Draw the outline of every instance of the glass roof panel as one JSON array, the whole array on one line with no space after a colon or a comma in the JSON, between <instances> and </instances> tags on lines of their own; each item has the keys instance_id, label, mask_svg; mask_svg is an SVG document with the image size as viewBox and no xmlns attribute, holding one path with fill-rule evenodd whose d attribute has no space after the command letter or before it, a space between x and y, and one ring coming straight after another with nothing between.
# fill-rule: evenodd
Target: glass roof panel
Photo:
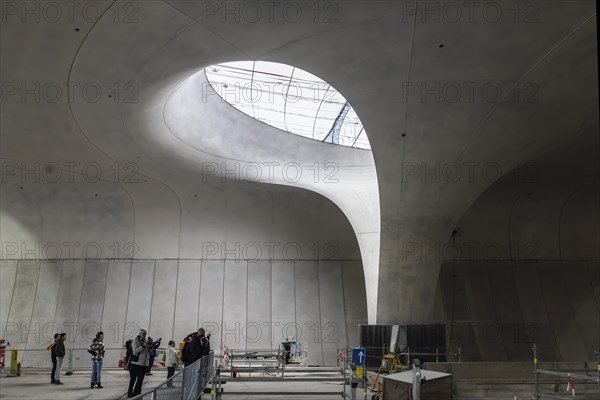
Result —
<instances>
[{"instance_id":1,"label":"glass roof panel","mask_svg":"<svg viewBox=\"0 0 600 400\"><path fill-rule=\"evenodd\" d=\"M213 65L205 69L208 80L216 92L226 101L242 112L258 120L287 132L313 139L330 143L370 150L370 145L362 124L356 113L340 93L326 82L306 71L284 64L261 61L240 61Z\"/></svg>"}]
</instances>

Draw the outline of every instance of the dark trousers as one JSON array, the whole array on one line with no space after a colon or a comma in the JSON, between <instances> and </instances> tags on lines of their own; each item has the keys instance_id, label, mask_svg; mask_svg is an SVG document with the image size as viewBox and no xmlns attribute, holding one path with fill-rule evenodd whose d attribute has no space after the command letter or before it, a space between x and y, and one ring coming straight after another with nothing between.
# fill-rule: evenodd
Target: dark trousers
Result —
<instances>
[{"instance_id":1,"label":"dark trousers","mask_svg":"<svg viewBox=\"0 0 600 400\"><path fill-rule=\"evenodd\" d=\"M55 357L52 357L52 366L53 364L51 375L51 383L55 382L55 375L57 363L57 361Z\"/></svg>"},{"instance_id":2,"label":"dark trousers","mask_svg":"<svg viewBox=\"0 0 600 400\"><path fill-rule=\"evenodd\" d=\"M149 364L146 368L146 373L150 373L152 368L155 357L154 356L150 356L149 360Z\"/></svg>"},{"instance_id":3,"label":"dark trousers","mask_svg":"<svg viewBox=\"0 0 600 400\"><path fill-rule=\"evenodd\" d=\"M167 376L167 380L173 376L175 372L175 367L167 367L168 372ZM167 387L173 387L173 382L172 380L167 383Z\"/></svg>"},{"instance_id":4,"label":"dark trousers","mask_svg":"<svg viewBox=\"0 0 600 400\"><path fill-rule=\"evenodd\" d=\"M133 397L141 394L141 390L143 382L145 375L145 370L146 370L145 366L138 365L134 364L130 364L129 370L130 374L130 381L128 391L128 397Z\"/></svg>"}]
</instances>

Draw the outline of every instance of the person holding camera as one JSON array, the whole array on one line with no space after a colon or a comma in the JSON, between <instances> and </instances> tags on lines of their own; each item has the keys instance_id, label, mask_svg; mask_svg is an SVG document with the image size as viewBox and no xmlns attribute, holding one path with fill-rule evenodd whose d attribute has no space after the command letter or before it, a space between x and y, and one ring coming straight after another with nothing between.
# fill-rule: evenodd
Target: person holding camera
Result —
<instances>
[{"instance_id":1,"label":"person holding camera","mask_svg":"<svg viewBox=\"0 0 600 400\"><path fill-rule=\"evenodd\" d=\"M193 363L204 356L208 355L210 351L210 332L207 336L203 328L199 328L196 334L192 338L190 345L190 349L188 361L189 365Z\"/></svg>"},{"instance_id":2,"label":"person holding camera","mask_svg":"<svg viewBox=\"0 0 600 400\"><path fill-rule=\"evenodd\" d=\"M154 360L157 354L157 350L161 344L162 338L160 338L156 341L153 341L152 337L149 337L148 340L151 344L150 348L149 349L149 364L146 368L146 375L152 375L151 372L152 367L154 362Z\"/></svg>"},{"instance_id":3,"label":"person holding camera","mask_svg":"<svg viewBox=\"0 0 600 400\"><path fill-rule=\"evenodd\" d=\"M129 368L130 370L130 379L127 397L131 398L141 394L142 385L145 376L146 368L149 363L149 351L151 344L146 338L148 332L144 329L140 329L138 336L132 341L132 354L130 358Z\"/></svg>"}]
</instances>

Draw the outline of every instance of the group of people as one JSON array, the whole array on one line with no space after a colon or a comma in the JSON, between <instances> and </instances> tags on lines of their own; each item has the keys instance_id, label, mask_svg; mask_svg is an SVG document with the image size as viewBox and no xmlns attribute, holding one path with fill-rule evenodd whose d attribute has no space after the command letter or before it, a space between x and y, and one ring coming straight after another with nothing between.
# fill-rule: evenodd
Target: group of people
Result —
<instances>
[{"instance_id":1,"label":"group of people","mask_svg":"<svg viewBox=\"0 0 600 400\"><path fill-rule=\"evenodd\" d=\"M51 384L55 384L62 385L63 383L60 378L63 362L66 352L65 345L66 337L66 333L55 333L53 342L49 345L52 363L51 380ZM92 366L91 377L91 388L97 387L98 389L102 389L101 380L101 373L103 360L105 353L105 349L103 341L104 337L102 332L98 332L88 350L91 355Z\"/></svg>"},{"instance_id":2,"label":"group of people","mask_svg":"<svg viewBox=\"0 0 600 400\"><path fill-rule=\"evenodd\" d=\"M140 395L145 375L152 375L151 371L162 337L155 341L152 337L148 336L146 329L140 329L139 333L135 339L126 341L126 355L124 361L124 367L129 371L130 379L127 396L129 398ZM186 367L210 353L210 332L208 336L203 328L199 328L196 332L191 333L185 337L180 359ZM91 356L92 365L91 376L91 388L102 389L101 378L102 365L105 354L104 337L103 332L98 332L88 350ZM51 384L62 384L60 377L63 362L66 352L65 347L66 333L56 333L53 342L49 347L51 352L52 365ZM172 377L180 361L179 354L175 346L175 342L171 340L165 354L165 365L168 371L167 379ZM173 388L173 383L170 379L168 386Z\"/></svg>"},{"instance_id":3,"label":"group of people","mask_svg":"<svg viewBox=\"0 0 600 400\"><path fill-rule=\"evenodd\" d=\"M203 328L199 328L197 332L190 333L184 340L184 345L182 349L182 361L186 367L192 364L199 359L209 354L210 350L210 332L208 336Z\"/></svg>"},{"instance_id":4,"label":"group of people","mask_svg":"<svg viewBox=\"0 0 600 400\"><path fill-rule=\"evenodd\" d=\"M126 341L126 354L124 364L125 368L129 370L130 379L127 396L129 398L134 397L140 394L145 376L151 375L151 370L157 350L161 342L161 338L154 342L145 329L140 329L138 336L135 339ZM204 329L200 328L198 332L188 335L184 341L184 347L182 350L182 359L187 367L188 361L196 357L208 354L210 347L208 340L205 335ZM172 377L180 361L178 352L175 348L175 342L171 340L165 354L165 365L167 368L167 379ZM168 387L173 387L173 383L171 379L167 384Z\"/></svg>"}]
</instances>

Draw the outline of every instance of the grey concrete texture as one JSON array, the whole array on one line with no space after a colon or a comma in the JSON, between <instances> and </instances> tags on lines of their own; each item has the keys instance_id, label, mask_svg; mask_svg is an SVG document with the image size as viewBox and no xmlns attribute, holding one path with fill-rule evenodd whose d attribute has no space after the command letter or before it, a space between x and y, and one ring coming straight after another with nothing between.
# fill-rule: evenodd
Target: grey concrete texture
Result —
<instances>
[{"instance_id":1,"label":"grey concrete texture","mask_svg":"<svg viewBox=\"0 0 600 400\"><path fill-rule=\"evenodd\" d=\"M496 319L499 326L521 321L512 314L514 294L533 284L532 303L521 302L523 323L538 318L552 328L557 358L590 351L593 333L570 346L567 342L576 335L573 326L559 323L570 314L561 302L545 314L538 311L561 282L551 277L524 274L514 290L510 285L511 270L492 271L488 295L475 288L481 274L454 286L444 281L443 257L407 258L406 245L462 243L494 244L503 250L497 261L546 260L567 269L564 260L586 261L591 280L572 279L569 284L581 291L570 300L583 306L574 321L594 320L588 294L600 295L600 278L590 265L598 260L597 154L598 108L595 2L534 2L533 15L509 0L494 2L504 15L494 22L477 13L477 21L437 19L422 11L410 12L407 2L335 1L314 20L315 2L295 3L306 17L293 22L282 16L252 20L206 10L212 2L134 1L135 23L115 23L113 18L123 2L98 2L105 13L93 23L80 16L52 23L10 14L1 25L2 39L2 82L15 83L97 84L106 90L119 81L120 96L95 102L63 95L55 103L19 92L3 101L1 160L31 168L33 164L96 163L104 176L96 183L75 172L75 181L23 180L21 174L10 174L1 182L0 203L3 258L15 258L3 263L0 316L21 324L51 315L55 277L38 288L41 264L24 260L38 244L59 243L97 244L105 252L102 258L137 258L129 276L132 290L112 319L161 328L160 317L151 318L151 310L170 316L184 329L188 323L176 316L178 283L188 284L158 268L163 259L205 259L203 243L228 245L273 242L300 244L308 277L320 276L320 256L305 256L316 243L336 242L338 259L362 259L363 279L350 280L344 272L342 281L364 286L369 322L414 323L438 321L450 295L457 297L454 314L471 318L469 296L483 301L472 310L475 318ZM293 64L334 84L352 104L368 132L373 153L326 145L276 131L234 110L214 97L201 101L202 69L212 63L256 59ZM63 323L101 314L95 304L81 304L89 288L91 298L100 299L91 274L102 270L104 261L63 261L54 320ZM281 177L274 181L222 180L228 168L266 162L297 162L302 168L327 161L339 165L336 184L316 181L305 174L297 183ZM201 278L197 321L248 318L251 306L223 309L224 284L243 287L217 260L201 265L201 270L213 268L214 277ZM315 312L296 300L316 294L303 275L283 261L272 273L271 296L283 302L290 294L279 286L285 278L294 280L294 305L277 304L271 319L285 320L290 308L304 319ZM429 102L420 90L407 98L407 85L496 84L504 93L493 101L478 95L475 100L449 101L439 89ZM457 182L429 170L454 164L496 167L500 172L491 179L480 172L471 179L466 167ZM508 174L532 161L543 173L539 183L507 184ZM363 313L362 299L349 300L347 284L342 289L346 322ZM482 357L510 358L521 353L521 345L493 353L473 348ZM216 163L220 173L204 178L203 163ZM127 82L136 83L135 102L125 102ZM503 284L508 284L513 298L502 301ZM461 257L469 266L486 257ZM134 181L129 180L128 162L134 162ZM155 282L165 276L165 293ZM40 302L30 294L40 290Z\"/></svg>"},{"instance_id":2,"label":"grey concrete texture","mask_svg":"<svg viewBox=\"0 0 600 400\"><path fill-rule=\"evenodd\" d=\"M437 321L446 321L453 350L460 346L465 360L490 361L522 361L529 358L532 344L537 343L543 360L591 360L600 345L600 299L598 289L600 282L599 258L600 226L599 212L600 192L595 170L586 168L600 162L595 152L599 138L589 134L585 141L574 140L558 152L532 159L529 165L511 172L493 184L475 201L456 226L450 242L436 249L424 246L412 251L411 257L422 256L431 259L442 259L439 287L443 301L438 307Z\"/></svg>"},{"instance_id":3,"label":"grey concrete texture","mask_svg":"<svg viewBox=\"0 0 600 400\"><path fill-rule=\"evenodd\" d=\"M107 350L105 365L116 367L125 341L136 336L139 328L145 328L154 339L162 338L164 348L169 340L180 341L189 333L201 327L212 333L211 346L219 354L223 343L235 350L276 348L287 337L305 341L309 364L336 366L338 348L356 345L356 325L367 322L364 281L360 279L345 280L344 276L362 276L361 261L315 261L181 260L89 261L74 263L70 261L26 261L4 262L0 266L4 284L11 296L4 299L0 336L6 338L14 348L25 350L23 367L43 367L49 365L47 346L54 333L67 332L67 349L75 349L73 367L88 366L89 356L86 351L97 331L104 331ZM353 307L357 300L364 306Z\"/></svg>"},{"instance_id":4,"label":"grey concrete texture","mask_svg":"<svg viewBox=\"0 0 600 400\"><path fill-rule=\"evenodd\" d=\"M589 277L598 276L598 263L581 261L567 263L558 261L522 261L509 263L504 261L447 261L442 264L439 289L442 296L445 319L439 322L446 323L448 351L455 353L460 347L462 361L529 361L534 356L531 349L534 342L539 350L538 357L541 361L573 361L594 360L600 337L600 304L591 287L594 283Z\"/></svg>"}]
</instances>

